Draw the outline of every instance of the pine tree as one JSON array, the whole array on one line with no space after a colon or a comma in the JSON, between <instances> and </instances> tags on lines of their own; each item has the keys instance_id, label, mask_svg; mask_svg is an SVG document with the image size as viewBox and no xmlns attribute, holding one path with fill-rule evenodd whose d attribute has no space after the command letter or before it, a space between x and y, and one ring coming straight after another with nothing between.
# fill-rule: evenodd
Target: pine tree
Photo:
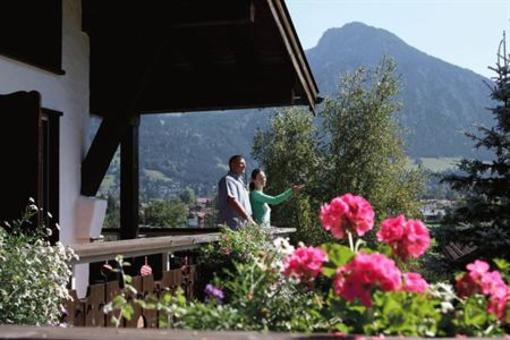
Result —
<instances>
[{"instance_id":1,"label":"pine tree","mask_svg":"<svg viewBox=\"0 0 510 340\"><path fill-rule=\"evenodd\" d=\"M460 241L477 247L476 256L488 259L499 257L510 258L510 67L508 55L499 58L496 67L489 67L497 74L489 85L491 89L491 96L494 101L495 105L488 109L495 119L495 126L490 128L482 126L478 128L480 136L468 134L471 139L475 141L475 147L487 149L493 153L494 157L489 161L463 159L459 165L460 174L448 176L443 180L451 184L453 188L465 194L465 199L460 207L456 207L448 219L448 223L453 226L442 242Z\"/></svg>"}]
</instances>

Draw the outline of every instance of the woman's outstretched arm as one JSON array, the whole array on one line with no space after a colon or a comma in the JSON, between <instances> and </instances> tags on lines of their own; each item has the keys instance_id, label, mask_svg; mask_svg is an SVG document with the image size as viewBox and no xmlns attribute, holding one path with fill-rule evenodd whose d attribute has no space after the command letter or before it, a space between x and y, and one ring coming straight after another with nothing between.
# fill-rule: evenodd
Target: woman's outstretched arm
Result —
<instances>
[{"instance_id":1,"label":"woman's outstretched arm","mask_svg":"<svg viewBox=\"0 0 510 340\"><path fill-rule=\"evenodd\" d=\"M272 205L276 205L281 203L287 200L292 194L293 190L289 188L290 189L288 189L282 193L276 196L267 195L260 191L252 191L251 194L252 199L256 202L263 203L267 203Z\"/></svg>"}]
</instances>

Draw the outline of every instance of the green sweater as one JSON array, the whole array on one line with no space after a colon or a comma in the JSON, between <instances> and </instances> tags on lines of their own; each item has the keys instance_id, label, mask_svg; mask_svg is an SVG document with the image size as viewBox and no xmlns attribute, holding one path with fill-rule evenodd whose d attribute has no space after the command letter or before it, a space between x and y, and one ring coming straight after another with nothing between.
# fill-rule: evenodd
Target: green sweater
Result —
<instances>
[{"instance_id":1,"label":"green sweater","mask_svg":"<svg viewBox=\"0 0 510 340\"><path fill-rule=\"evenodd\" d=\"M290 188L282 193L276 196L265 195L262 191L254 190L250 192L250 201L255 222L269 226L270 226L270 213L271 209L269 208L268 204L276 205L281 203L287 200L292 194L292 189Z\"/></svg>"}]
</instances>

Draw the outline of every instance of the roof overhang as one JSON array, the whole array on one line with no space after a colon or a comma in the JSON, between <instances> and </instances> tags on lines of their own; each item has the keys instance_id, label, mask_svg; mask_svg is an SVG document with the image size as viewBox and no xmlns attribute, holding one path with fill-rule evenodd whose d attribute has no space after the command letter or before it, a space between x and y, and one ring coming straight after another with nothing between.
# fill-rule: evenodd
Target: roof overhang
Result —
<instances>
[{"instance_id":1,"label":"roof overhang","mask_svg":"<svg viewBox=\"0 0 510 340\"><path fill-rule=\"evenodd\" d=\"M312 110L319 99L317 87L283 0L185 0L157 1L83 0L83 30L89 34L91 47L90 66L90 108L92 113L104 116L114 115L120 112L140 113L196 111L295 105L308 105Z\"/></svg>"}]
</instances>

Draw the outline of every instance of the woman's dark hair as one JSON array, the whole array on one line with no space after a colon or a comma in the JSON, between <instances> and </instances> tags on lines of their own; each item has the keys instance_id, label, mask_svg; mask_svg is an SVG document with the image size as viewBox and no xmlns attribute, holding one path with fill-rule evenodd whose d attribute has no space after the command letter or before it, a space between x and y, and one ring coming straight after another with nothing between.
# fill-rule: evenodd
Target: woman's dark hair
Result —
<instances>
[{"instance_id":1,"label":"woman's dark hair","mask_svg":"<svg viewBox=\"0 0 510 340\"><path fill-rule=\"evenodd\" d=\"M249 185L249 190L252 191L256 188L255 187L254 181L259 173L261 173L263 170L259 168L257 168L253 170L251 174L251 179Z\"/></svg>"}]
</instances>

